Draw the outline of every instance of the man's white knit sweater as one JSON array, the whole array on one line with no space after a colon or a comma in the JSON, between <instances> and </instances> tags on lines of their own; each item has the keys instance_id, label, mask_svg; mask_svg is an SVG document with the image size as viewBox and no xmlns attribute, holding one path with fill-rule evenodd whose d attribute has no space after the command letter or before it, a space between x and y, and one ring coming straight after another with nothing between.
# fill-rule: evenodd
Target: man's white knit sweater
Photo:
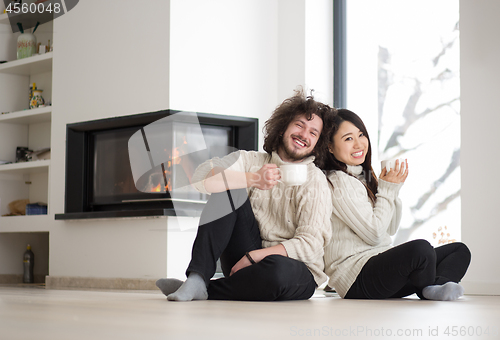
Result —
<instances>
[{"instance_id":1,"label":"man's white knit sweater","mask_svg":"<svg viewBox=\"0 0 500 340\"><path fill-rule=\"evenodd\" d=\"M332 231L332 241L325 250L325 271L329 278L329 286L334 287L341 298L345 296L363 267L370 258L390 248L392 240L390 236L395 234L400 224L402 206L398 194L402 185L379 180L376 204L373 205L364 186L364 179L361 175L362 166L348 166L348 171L352 176L341 171L334 171L327 175L333 186L332 193L333 213L331 217Z\"/></svg>"},{"instance_id":2,"label":"man's white knit sweater","mask_svg":"<svg viewBox=\"0 0 500 340\"><path fill-rule=\"evenodd\" d=\"M301 162L308 165L308 180L300 186L285 186L283 183L279 183L269 190L262 190L255 188L247 189L254 214L259 226L263 248L272 246L282 243L289 257L304 262L312 274L318 286L325 282L327 278L324 272L324 248L331 240L331 230L330 217L332 213L331 197L326 178L322 171L313 164L314 156L310 156ZM285 162L274 151L271 155L262 152L248 151L238 151L222 158L214 158L201 164L196 170L192 179L192 183L199 192L207 193L204 184L204 180L213 168L220 167L234 171L247 172L257 172L264 164L271 163L278 165L289 164Z\"/></svg>"}]
</instances>

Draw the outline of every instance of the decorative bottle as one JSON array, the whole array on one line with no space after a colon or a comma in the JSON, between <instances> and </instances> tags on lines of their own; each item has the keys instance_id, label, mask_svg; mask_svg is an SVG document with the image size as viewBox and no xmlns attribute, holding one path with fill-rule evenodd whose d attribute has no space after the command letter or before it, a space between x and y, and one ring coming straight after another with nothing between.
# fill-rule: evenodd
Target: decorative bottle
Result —
<instances>
[{"instance_id":1,"label":"decorative bottle","mask_svg":"<svg viewBox=\"0 0 500 340\"><path fill-rule=\"evenodd\" d=\"M36 39L35 35L31 33L26 32L19 35L17 41L17 59L21 59L25 58L30 57L36 54Z\"/></svg>"},{"instance_id":2,"label":"decorative bottle","mask_svg":"<svg viewBox=\"0 0 500 340\"><path fill-rule=\"evenodd\" d=\"M45 105L44 97L43 99L42 94L43 90L38 89L34 88L33 91L33 95L31 99L30 105L30 109L40 107Z\"/></svg>"},{"instance_id":3,"label":"decorative bottle","mask_svg":"<svg viewBox=\"0 0 500 340\"><path fill-rule=\"evenodd\" d=\"M34 268L34 254L31 250L31 247L28 243L27 248L27 249L24 254L24 269L23 282L26 283L34 283L34 276L33 272Z\"/></svg>"},{"instance_id":4,"label":"decorative bottle","mask_svg":"<svg viewBox=\"0 0 500 340\"><path fill-rule=\"evenodd\" d=\"M31 101L33 96L33 90L37 89L36 88L36 83L30 83L29 101L29 105L31 105Z\"/></svg>"}]
</instances>

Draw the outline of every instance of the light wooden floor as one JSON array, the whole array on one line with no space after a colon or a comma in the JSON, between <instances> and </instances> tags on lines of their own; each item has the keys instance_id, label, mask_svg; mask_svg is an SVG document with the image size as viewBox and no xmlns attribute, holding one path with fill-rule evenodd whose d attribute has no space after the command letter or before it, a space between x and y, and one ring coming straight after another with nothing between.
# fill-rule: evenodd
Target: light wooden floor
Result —
<instances>
[{"instance_id":1,"label":"light wooden floor","mask_svg":"<svg viewBox=\"0 0 500 340\"><path fill-rule=\"evenodd\" d=\"M417 298L382 300L343 300L336 296L326 296L320 289L309 301L285 302L196 301L186 303L170 302L158 291L110 291L52 290L43 288L0 286L0 340L29 339L73 340L86 339L232 339L397 339L500 339L500 296L466 296L454 302L421 301Z\"/></svg>"}]
</instances>

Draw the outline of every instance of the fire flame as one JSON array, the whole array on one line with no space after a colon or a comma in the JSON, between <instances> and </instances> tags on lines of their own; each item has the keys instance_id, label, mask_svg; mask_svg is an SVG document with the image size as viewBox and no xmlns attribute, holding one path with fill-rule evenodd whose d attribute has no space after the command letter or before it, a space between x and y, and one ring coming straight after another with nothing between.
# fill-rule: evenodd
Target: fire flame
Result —
<instances>
[{"instance_id":1,"label":"fire flame","mask_svg":"<svg viewBox=\"0 0 500 340\"><path fill-rule=\"evenodd\" d=\"M180 149L176 147L176 148L173 149L173 158L174 164L180 164L181 160L180 156L185 153L182 152L178 150Z\"/></svg>"},{"instance_id":2,"label":"fire flame","mask_svg":"<svg viewBox=\"0 0 500 340\"><path fill-rule=\"evenodd\" d=\"M164 180L166 177L167 183L164 191L169 191L172 189L171 178L172 173L171 168L173 164L181 164L181 157L184 153L184 149L177 147L172 150L172 155L168 155L170 160L164 163L165 167L164 173L159 182L156 186L150 188L150 192L163 192L162 187L165 185ZM183 144L188 144L184 136ZM168 150L163 150L166 152Z\"/></svg>"},{"instance_id":3,"label":"fire flame","mask_svg":"<svg viewBox=\"0 0 500 340\"><path fill-rule=\"evenodd\" d=\"M154 192L161 192L161 184L159 184L150 191Z\"/></svg>"}]
</instances>

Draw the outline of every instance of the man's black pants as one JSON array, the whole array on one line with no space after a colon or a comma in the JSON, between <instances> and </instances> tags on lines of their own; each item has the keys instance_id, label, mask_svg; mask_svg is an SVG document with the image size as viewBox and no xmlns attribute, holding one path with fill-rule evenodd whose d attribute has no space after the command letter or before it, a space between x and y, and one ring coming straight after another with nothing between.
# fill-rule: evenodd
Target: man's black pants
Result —
<instances>
[{"instance_id":1,"label":"man's black pants","mask_svg":"<svg viewBox=\"0 0 500 340\"><path fill-rule=\"evenodd\" d=\"M261 249L262 243L258 224L253 213L246 189L241 189L219 193L215 193L211 195L202 213L196 238L193 245L191 261L186 272L186 276L191 272L196 272L202 275L207 283L208 291L208 299L217 300L273 301L284 300L297 300L308 299L313 295L316 288L314 277L303 262L280 255L272 255L265 257L262 261L244 268L229 276L232 267L249 251ZM220 257L224 278L210 280L216 271L216 262ZM228 212L220 215L221 211Z\"/></svg>"}]
</instances>

